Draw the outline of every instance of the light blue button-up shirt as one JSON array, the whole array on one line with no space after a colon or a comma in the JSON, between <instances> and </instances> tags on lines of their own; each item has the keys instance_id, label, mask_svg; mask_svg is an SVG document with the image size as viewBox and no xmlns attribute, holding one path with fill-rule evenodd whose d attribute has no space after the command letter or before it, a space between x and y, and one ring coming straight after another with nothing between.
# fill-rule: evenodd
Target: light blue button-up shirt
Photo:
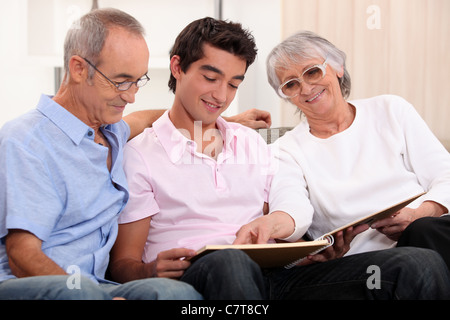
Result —
<instances>
[{"instance_id":1,"label":"light blue button-up shirt","mask_svg":"<svg viewBox=\"0 0 450 320\"><path fill-rule=\"evenodd\" d=\"M94 142L94 131L65 109L53 101L50 97L43 95L36 109L4 125L0 132L0 239L0 281L14 277L9 267L4 242L9 229L20 229L29 231L42 240L42 251L65 270L74 265L80 268L81 273L97 281L103 281L109 258L109 252L116 238L118 229L117 219L128 200L127 184L122 165L122 149L128 138L130 129L124 121L106 126L101 129L111 145L112 153L112 166L110 172L106 165L108 149Z\"/></svg>"}]
</instances>

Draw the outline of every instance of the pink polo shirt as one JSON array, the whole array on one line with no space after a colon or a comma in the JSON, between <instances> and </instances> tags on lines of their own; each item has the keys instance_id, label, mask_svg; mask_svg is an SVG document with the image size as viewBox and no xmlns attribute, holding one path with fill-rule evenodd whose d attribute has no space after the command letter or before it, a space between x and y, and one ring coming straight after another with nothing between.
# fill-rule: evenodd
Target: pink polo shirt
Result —
<instances>
[{"instance_id":1,"label":"pink polo shirt","mask_svg":"<svg viewBox=\"0 0 450 320\"><path fill-rule=\"evenodd\" d=\"M216 160L196 151L195 142L187 138L176 129L170 120L167 111L153 126L129 142L124 149L124 167L129 185L130 197L129 202L119 218L119 223L127 223L151 216L151 225L143 256L143 262L152 262L159 252L175 248L189 248L197 250L207 244L230 244L234 241L236 233L241 226L261 216L263 205L267 200L274 164L269 147L255 130L233 123L229 123L219 117L216 123L224 140L224 146Z\"/></svg>"}]
</instances>

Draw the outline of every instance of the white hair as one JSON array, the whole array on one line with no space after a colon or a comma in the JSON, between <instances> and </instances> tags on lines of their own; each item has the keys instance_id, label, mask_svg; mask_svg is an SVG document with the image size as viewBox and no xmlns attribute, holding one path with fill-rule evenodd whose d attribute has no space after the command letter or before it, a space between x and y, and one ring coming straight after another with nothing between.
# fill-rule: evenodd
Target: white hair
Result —
<instances>
[{"instance_id":1,"label":"white hair","mask_svg":"<svg viewBox=\"0 0 450 320\"><path fill-rule=\"evenodd\" d=\"M103 8L94 10L81 17L79 20L75 21L67 33L64 45L64 69L66 74L69 74L69 61L72 56L77 55L90 60L95 64L103 48L108 32L109 28L116 27L121 27L134 34L145 35L145 31L142 25L132 16L120 10L109 8ZM90 77L93 77L94 69L90 70Z\"/></svg>"},{"instance_id":2,"label":"white hair","mask_svg":"<svg viewBox=\"0 0 450 320\"><path fill-rule=\"evenodd\" d=\"M275 47L268 56L266 60L268 81L278 94L278 88L281 82L277 75L277 71L283 69L289 69L292 64L298 64L307 60L321 57L323 60L328 59L328 65L337 72L344 71L343 77L339 78L339 83L342 95L345 99L350 95L351 87L351 80L345 64L346 54L327 40L310 31L302 31L291 36Z\"/></svg>"}]
</instances>

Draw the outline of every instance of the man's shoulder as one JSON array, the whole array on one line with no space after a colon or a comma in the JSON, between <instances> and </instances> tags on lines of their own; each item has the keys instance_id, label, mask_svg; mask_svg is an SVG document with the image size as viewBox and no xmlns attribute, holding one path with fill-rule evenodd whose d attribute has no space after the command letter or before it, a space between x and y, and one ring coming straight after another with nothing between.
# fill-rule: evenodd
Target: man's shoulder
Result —
<instances>
[{"instance_id":1,"label":"man's shoulder","mask_svg":"<svg viewBox=\"0 0 450 320\"><path fill-rule=\"evenodd\" d=\"M152 148L156 145L159 144L154 128L150 127L151 128L147 128L142 132L127 142L126 147L129 148L141 149L145 147L145 149Z\"/></svg>"},{"instance_id":2,"label":"man's shoulder","mask_svg":"<svg viewBox=\"0 0 450 320\"><path fill-rule=\"evenodd\" d=\"M38 111L34 109L14 119L7 122L0 130L0 142L11 141L13 140L17 142L25 142L31 139L36 139L42 132L42 128L48 123L47 118Z\"/></svg>"},{"instance_id":3,"label":"man's shoulder","mask_svg":"<svg viewBox=\"0 0 450 320\"><path fill-rule=\"evenodd\" d=\"M256 130L243 125L239 123L224 121L226 120L222 119L226 124L226 131L231 131L229 132L233 134L239 138L248 137L246 138L258 139L256 140L262 139L262 136Z\"/></svg>"}]
</instances>

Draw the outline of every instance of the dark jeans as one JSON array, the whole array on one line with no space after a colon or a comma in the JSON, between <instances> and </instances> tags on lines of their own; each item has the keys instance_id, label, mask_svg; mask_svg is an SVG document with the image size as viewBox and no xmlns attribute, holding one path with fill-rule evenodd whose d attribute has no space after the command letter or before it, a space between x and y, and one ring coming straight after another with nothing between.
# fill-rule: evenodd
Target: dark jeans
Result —
<instances>
[{"instance_id":1,"label":"dark jeans","mask_svg":"<svg viewBox=\"0 0 450 320\"><path fill-rule=\"evenodd\" d=\"M440 254L450 270L450 214L442 217L429 217L417 219L408 226L404 231L397 244L398 247L411 246L415 247L428 248L434 250Z\"/></svg>"},{"instance_id":2,"label":"dark jeans","mask_svg":"<svg viewBox=\"0 0 450 320\"><path fill-rule=\"evenodd\" d=\"M191 284L207 299L213 300L224 299L450 299L450 281L448 269L440 256L435 251L424 249L403 247L354 255L322 263L288 269L282 268L262 269L240 250L225 250L217 251L199 259L186 271L181 280Z\"/></svg>"}]
</instances>

